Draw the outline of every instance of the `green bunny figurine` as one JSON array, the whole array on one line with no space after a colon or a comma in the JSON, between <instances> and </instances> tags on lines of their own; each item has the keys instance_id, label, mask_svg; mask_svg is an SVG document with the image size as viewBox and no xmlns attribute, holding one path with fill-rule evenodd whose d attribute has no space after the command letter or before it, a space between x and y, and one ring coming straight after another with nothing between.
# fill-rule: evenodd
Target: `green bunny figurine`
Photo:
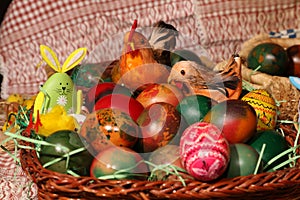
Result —
<instances>
[{"instance_id":1,"label":"green bunny figurine","mask_svg":"<svg viewBox=\"0 0 300 200\"><path fill-rule=\"evenodd\" d=\"M64 63L61 68L58 58L52 49L45 45L41 45L40 48L41 55L43 59L50 67L56 71L44 84L40 89L40 91L37 96L34 105L34 116L36 117L38 111L43 114L49 111L56 105L60 105L64 107L67 113L73 113L73 103L75 103L77 105L81 105L81 102L74 102L73 99L80 100L80 98L73 98L76 91L74 84L70 76L66 72L72 69L82 61L85 56L87 51L86 48L81 48L77 49L70 54ZM77 91L77 96L81 95L81 91ZM77 108L81 106L77 106ZM78 112L77 110L74 112Z\"/></svg>"}]
</instances>

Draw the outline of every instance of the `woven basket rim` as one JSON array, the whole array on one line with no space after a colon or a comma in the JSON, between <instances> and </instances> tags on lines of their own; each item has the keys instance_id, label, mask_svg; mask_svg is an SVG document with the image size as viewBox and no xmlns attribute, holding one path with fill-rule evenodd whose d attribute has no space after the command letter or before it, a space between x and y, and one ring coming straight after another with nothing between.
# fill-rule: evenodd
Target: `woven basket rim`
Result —
<instances>
[{"instance_id":1,"label":"woven basket rim","mask_svg":"<svg viewBox=\"0 0 300 200\"><path fill-rule=\"evenodd\" d=\"M182 182L174 180L158 181L136 180L101 180L91 177L77 177L67 174L63 174L43 168L37 157L36 151L31 149L21 149L20 157L23 170L30 175L38 187L39 196L46 199L55 199L63 197L70 199L80 197L84 199L95 199L99 198L112 199L196 199L266 199L266 197L276 199L292 199L300 195L300 169L299 164L295 167L279 170L272 172L265 172L254 175L240 176L233 178L228 178L219 180L212 182L202 182L195 180L185 180L186 186L182 186Z\"/></svg>"}]
</instances>

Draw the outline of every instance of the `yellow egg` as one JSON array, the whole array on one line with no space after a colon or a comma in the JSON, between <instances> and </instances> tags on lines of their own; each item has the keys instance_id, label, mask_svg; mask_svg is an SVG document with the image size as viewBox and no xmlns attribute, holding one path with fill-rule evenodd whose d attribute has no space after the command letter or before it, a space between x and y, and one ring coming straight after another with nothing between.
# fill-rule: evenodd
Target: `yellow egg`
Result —
<instances>
[{"instance_id":1,"label":"yellow egg","mask_svg":"<svg viewBox=\"0 0 300 200\"><path fill-rule=\"evenodd\" d=\"M255 110L258 118L257 131L274 129L276 125L277 119L277 108L275 100L270 93L263 89L257 89L248 93L243 97L242 98L243 101L245 101L252 106Z\"/></svg>"}]
</instances>

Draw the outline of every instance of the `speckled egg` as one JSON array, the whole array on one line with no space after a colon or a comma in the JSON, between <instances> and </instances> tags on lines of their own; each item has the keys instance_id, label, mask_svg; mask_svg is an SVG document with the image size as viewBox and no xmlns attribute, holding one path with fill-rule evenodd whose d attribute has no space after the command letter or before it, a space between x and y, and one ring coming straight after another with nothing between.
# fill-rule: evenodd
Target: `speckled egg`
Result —
<instances>
[{"instance_id":1,"label":"speckled egg","mask_svg":"<svg viewBox=\"0 0 300 200\"><path fill-rule=\"evenodd\" d=\"M250 52L247 58L248 67L252 69L254 69L258 68L259 71L273 75L284 76L287 74L289 62L288 54L287 53L283 47L277 44L273 43L261 43L254 47Z\"/></svg>"},{"instance_id":2,"label":"speckled egg","mask_svg":"<svg viewBox=\"0 0 300 200\"><path fill-rule=\"evenodd\" d=\"M97 153L109 146L117 146L131 148L134 146L137 141L140 134L140 129L139 127L128 114L117 109L105 108L104 109L100 109L90 114L88 114L80 129L80 135L84 137L92 146Z\"/></svg>"},{"instance_id":3,"label":"speckled egg","mask_svg":"<svg viewBox=\"0 0 300 200\"><path fill-rule=\"evenodd\" d=\"M196 122L188 127L183 133L180 142L180 155L182 164L189 174L201 181L210 181L216 179L222 175L226 169L230 158L230 152L229 145L227 141L224 137L221 131L214 125L210 123L204 122Z\"/></svg>"},{"instance_id":4,"label":"speckled egg","mask_svg":"<svg viewBox=\"0 0 300 200\"><path fill-rule=\"evenodd\" d=\"M257 131L266 130L274 129L276 125L277 119L277 108L275 100L266 90L262 89L256 89L246 94L242 99L242 100L246 102L252 106L256 112L258 120L257 127Z\"/></svg>"}]
</instances>

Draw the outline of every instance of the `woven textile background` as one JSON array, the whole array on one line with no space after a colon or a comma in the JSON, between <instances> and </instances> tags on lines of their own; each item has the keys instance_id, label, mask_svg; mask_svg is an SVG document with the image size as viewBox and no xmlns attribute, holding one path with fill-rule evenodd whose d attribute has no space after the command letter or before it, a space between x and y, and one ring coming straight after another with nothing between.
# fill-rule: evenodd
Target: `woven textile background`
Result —
<instances>
[{"instance_id":1,"label":"woven textile background","mask_svg":"<svg viewBox=\"0 0 300 200\"><path fill-rule=\"evenodd\" d=\"M105 54L117 58L120 47L115 46L115 42L108 39L119 33L123 33L129 30L134 19L138 19L139 27L150 26L158 20L163 20L174 25L188 40L179 41L177 48L183 48L196 49L200 46L204 47L213 61L217 62L228 58L233 52L238 52L243 41L258 33L283 30L291 28L298 28L299 22L300 1L296 0L267 0L263 1L243 0L193 0L155 0L135 0L131 1L111 0L73 0L61 0L57 1L47 0L14 0L10 6L0 29L0 60L1 72L4 76L4 81L2 85L1 97L5 98L10 94L16 93L27 94L36 94L39 90L39 85L43 84L47 78L46 69L36 67L41 60L39 49L39 44L45 44L51 47L58 55L60 62L64 61L69 54L78 47L87 47L90 52L102 42L106 40Z\"/></svg>"},{"instance_id":2,"label":"woven textile background","mask_svg":"<svg viewBox=\"0 0 300 200\"><path fill-rule=\"evenodd\" d=\"M246 40L257 34L264 33L268 33L271 31L277 32L282 30L291 29L296 29L300 28L300 0L261 0L225 0L198 0L196 3L195 13L197 17L198 34L201 38L201 44L209 53L214 61L220 61L220 59L227 59L230 54L241 51L241 44Z\"/></svg>"}]
</instances>

